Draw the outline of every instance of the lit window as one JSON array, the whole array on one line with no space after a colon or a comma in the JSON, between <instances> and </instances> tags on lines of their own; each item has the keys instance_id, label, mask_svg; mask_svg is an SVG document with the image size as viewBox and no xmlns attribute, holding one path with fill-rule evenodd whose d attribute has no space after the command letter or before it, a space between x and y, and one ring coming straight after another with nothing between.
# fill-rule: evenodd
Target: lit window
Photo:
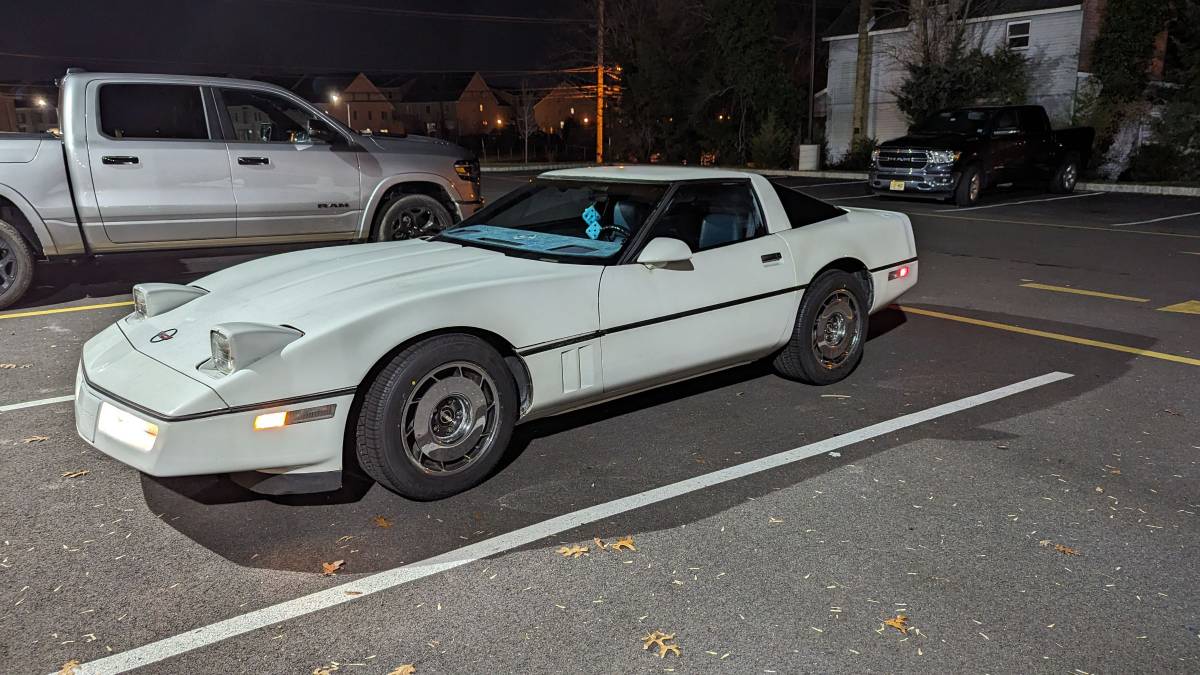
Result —
<instances>
[{"instance_id":1,"label":"lit window","mask_svg":"<svg viewBox=\"0 0 1200 675\"><path fill-rule=\"evenodd\" d=\"M484 106L481 102L481 104L479 104L479 110L480 112L484 112Z\"/></svg>"},{"instance_id":2,"label":"lit window","mask_svg":"<svg viewBox=\"0 0 1200 675\"><path fill-rule=\"evenodd\" d=\"M573 107L570 108L570 113L571 115L575 115L575 108Z\"/></svg>"},{"instance_id":3,"label":"lit window","mask_svg":"<svg viewBox=\"0 0 1200 675\"><path fill-rule=\"evenodd\" d=\"M1030 21L1022 21L1020 22L1011 22L1007 24L1007 46L1011 49L1024 49L1029 47L1030 43Z\"/></svg>"}]
</instances>

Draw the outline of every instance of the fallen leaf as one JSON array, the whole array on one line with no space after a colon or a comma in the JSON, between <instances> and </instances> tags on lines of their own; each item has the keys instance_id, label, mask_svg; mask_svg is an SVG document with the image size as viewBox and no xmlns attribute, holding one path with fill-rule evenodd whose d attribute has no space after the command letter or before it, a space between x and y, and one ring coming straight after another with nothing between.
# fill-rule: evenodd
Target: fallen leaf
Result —
<instances>
[{"instance_id":1,"label":"fallen leaf","mask_svg":"<svg viewBox=\"0 0 1200 675\"><path fill-rule=\"evenodd\" d=\"M883 622L886 626L890 626L896 629L906 636L908 633L908 621L907 616L899 613L896 617L884 620Z\"/></svg>"},{"instance_id":2,"label":"fallen leaf","mask_svg":"<svg viewBox=\"0 0 1200 675\"><path fill-rule=\"evenodd\" d=\"M415 666L411 664L403 664L386 674L389 675L413 675L417 672Z\"/></svg>"},{"instance_id":3,"label":"fallen leaf","mask_svg":"<svg viewBox=\"0 0 1200 675\"><path fill-rule=\"evenodd\" d=\"M603 550L607 549L609 547L598 537L594 537L594 542L598 548L598 549Z\"/></svg>"},{"instance_id":4,"label":"fallen leaf","mask_svg":"<svg viewBox=\"0 0 1200 675\"><path fill-rule=\"evenodd\" d=\"M579 545L575 545L571 546L562 546L556 551L564 557L577 558L587 553L589 550L587 546Z\"/></svg>"},{"instance_id":5,"label":"fallen leaf","mask_svg":"<svg viewBox=\"0 0 1200 675\"><path fill-rule=\"evenodd\" d=\"M33 443L38 443L43 442L50 439L47 436L35 435L23 439L22 442L26 444Z\"/></svg>"},{"instance_id":6,"label":"fallen leaf","mask_svg":"<svg viewBox=\"0 0 1200 675\"><path fill-rule=\"evenodd\" d=\"M664 658L668 651L678 657L680 656L680 650L678 646L666 644L667 642L675 639L675 633L668 634L659 630L655 630L642 638L643 643L643 650L648 650L652 645L658 647L658 654L659 658Z\"/></svg>"},{"instance_id":7,"label":"fallen leaf","mask_svg":"<svg viewBox=\"0 0 1200 675\"><path fill-rule=\"evenodd\" d=\"M1065 555L1077 556L1081 555L1077 550L1066 546L1061 544L1055 544L1054 547L1056 551Z\"/></svg>"},{"instance_id":8,"label":"fallen leaf","mask_svg":"<svg viewBox=\"0 0 1200 675\"><path fill-rule=\"evenodd\" d=\"M1121 470L1119 469L1112 469L1108 472L1112 475L1121 475Z\"/></svg>"},{"instance_id":9,"label":"fallen leaf","mask_svg":"<svg viewBox=\"0 0 1200 675\"><path fill-rule=\"evenodd\" d=\"M311 675L331 675L335 671L339 670L340 664L336 662L332 662L331 665L319 667L313 670Z\"/></svg>"},{"instance_id":10,"label":"fallen leaf","mask_svg":"<svg viewBox=\"0 0 1200 675\"><path fill-rule=\"evenodd\" d=\"M90 470L82 469L84 470L79 470L67 472L62 474L62 478L75 478L84 476L89 474Z\"/></svg>"},{"instance_id":11,"label":"fallen leaf","mask_svg":"<svg viewBox=\"0 0 1200 675\"><path fill-rule=\"evenodd\" d=\"M72 659L64 663L59 671L59 675L75 675L81 665L80 661Z\"/></svg>"},{"instance_id":12,"label":"fallen leaf","mask_svg":"<svg viewBox=\"0 0 1200 675\"><path fill-rule=\"evenodd\" d=\"M337 560L337 561L326 563L322 563L323 570L322 575L325 576L334 576L336 572L342 568L344 564L344 560Z\"/></svg>"},{"instance_id":13,"label":"fallen leaf","mask_svg":"<svg viewBox=\"0 0 1200 675\"><path fill-rule=\"evenodd\" d=\"M359 596L363 595L363 592L357 591L344 591L345 595L350 596Z\"/></svg>"},{"instance_id":14,"label":"fallen leaf","mask_svg":"<svg viewBox=\"0 0 1200 675\"><path fill-rule=\"evenodd\" d=\"M835 458L839 458L843 455L839 452L835 451L830 451L832 452L826 453L831 457Z\"/></svg>"},{"instance_id":15,"label":"fallen leaf","mask_svg":"<svg viewBox=\"0 0 1200 675\"><path fill-rule=\"evenodd\" d=\"M626 536L628 537L621 538L617 540L610 545L610 550L614 551L625 550L625 549L635 551L637 550L634 543L632 536Z\"/></svg>"},{"instance_id":16,"label":"fallen leaf","mask_svg":"<svg viewBox=\"0 0 1200 675\"><path fill-rule=\"evenodd\" d=\"M0 363L0 369L13 369L17 368L17 365L12 363Z\"/></svg>"},{"instance_id":17,"label":"fallen leaf","mask_svg":"<svg viewBox=\"0 0 1200 675\"><path fill-rule=\"evenodd\" d=\"M1046 539L1042 540L1038 540L1040 541L1038 542L1041 547L1047 547L1051 545L1052 544L1052 540Z\"/></svg>"},{"instance_id":18,"label":"fallen leaf","mask_svg":"<svg viewBox=\"0 0 1200 675\"><path fill-rule=\"evenodd\" d=\"M386 529L392 527L393 524L392 521L385 517L380 515L378 515L373 518L373 522L376 527L382 528Z\"/></svg>"}]
</instances>

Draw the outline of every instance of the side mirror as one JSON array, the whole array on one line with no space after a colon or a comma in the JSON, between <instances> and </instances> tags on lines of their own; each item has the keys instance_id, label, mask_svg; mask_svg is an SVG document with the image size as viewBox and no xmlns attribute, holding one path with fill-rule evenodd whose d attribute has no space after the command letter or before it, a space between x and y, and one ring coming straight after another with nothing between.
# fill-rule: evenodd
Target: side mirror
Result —
<instances>
[{"instance_id":1,"label":"side mirror","mask_svg":"<svg viewBox=\"0 0 1200 675\"><path fill-rule=\"evenodd\" d=\"M656 237L647 244L637 258L637 262L651 268L664 266L689 260L692 256L692 252L686 243L678 239L666 237Z\"/></svg>"}]
</instances>

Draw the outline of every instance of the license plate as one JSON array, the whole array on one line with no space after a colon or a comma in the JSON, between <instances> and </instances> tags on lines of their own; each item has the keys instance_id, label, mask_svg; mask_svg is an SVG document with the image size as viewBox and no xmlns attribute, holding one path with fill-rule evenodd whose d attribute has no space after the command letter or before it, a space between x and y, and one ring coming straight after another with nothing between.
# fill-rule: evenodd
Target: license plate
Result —
<instances>
[{"instance_id":1,"label":"license plate","mask_svg":"<svg viewBox=\"0 0 1200 675\"><path fill-rule=\"evenodd\" d=\"M893 191L903 191L905 188L905 182L902 180L891 180L890 183L889 189Z\"/></svg>"}]
</instances>

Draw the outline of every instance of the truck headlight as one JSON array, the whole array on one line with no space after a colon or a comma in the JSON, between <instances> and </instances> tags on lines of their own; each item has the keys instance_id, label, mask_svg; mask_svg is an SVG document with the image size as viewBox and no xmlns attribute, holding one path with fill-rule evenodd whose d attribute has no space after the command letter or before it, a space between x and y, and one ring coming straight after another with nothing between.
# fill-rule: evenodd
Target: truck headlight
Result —
<instances>
[{"instance_id":1,"label":"truck headlight","mask_svg":"<svg viewBox=\"0 0 1200 675\"><path fill-rule=\"evenodd\" d=\"M474 182L478 181L480 177L480 170L478 160L459 160L454 163L454 169L457 175L462 178L469 181Z\"/></svg>"},{"instance_id":2,"label":"truck headlight","mask_svg":"<svg viewBox=\"0 0 1200 675\"><path fill-rule=\"evenodd\" d=\"M236 322L217 325L210 332L211 361L201 366L227 375L245 367L262 358L278 351L288 344L303 336L303 332L290 327L244 322Z\"/></svg>"},{"instance_id":3,"label":"truck headlight","mask_svg":"<svg viewBox=\"0 0 1200 675\"><path fill-rule=\"evenodd\" d=\"M928 162L935 164L950 164L958 160L961 154L959 151L941 150L930 150L928 153Z\"/></svg>"},{"instance_id":4,"label":"truck headlight","mask_svg":"<svg viewBox=\"0 0 1200 675\"><path fill-rule=\"evenodd\" d=\"M871 153L871 163L877 165L879 160L880 152L879 148L874 148Z\"/></svg>"},{"instance_id":5,"label":"truck headlight","mask_svg":"<svg viewBox=\"0 0 1200 675\"><path fill-rule=\"evenodd\" d=\"M134 313L142 318L153 317L170 311L208 293L207 290L197 287L163 283L146 283L133 286Z\"/></svg>"}]
</instances>

